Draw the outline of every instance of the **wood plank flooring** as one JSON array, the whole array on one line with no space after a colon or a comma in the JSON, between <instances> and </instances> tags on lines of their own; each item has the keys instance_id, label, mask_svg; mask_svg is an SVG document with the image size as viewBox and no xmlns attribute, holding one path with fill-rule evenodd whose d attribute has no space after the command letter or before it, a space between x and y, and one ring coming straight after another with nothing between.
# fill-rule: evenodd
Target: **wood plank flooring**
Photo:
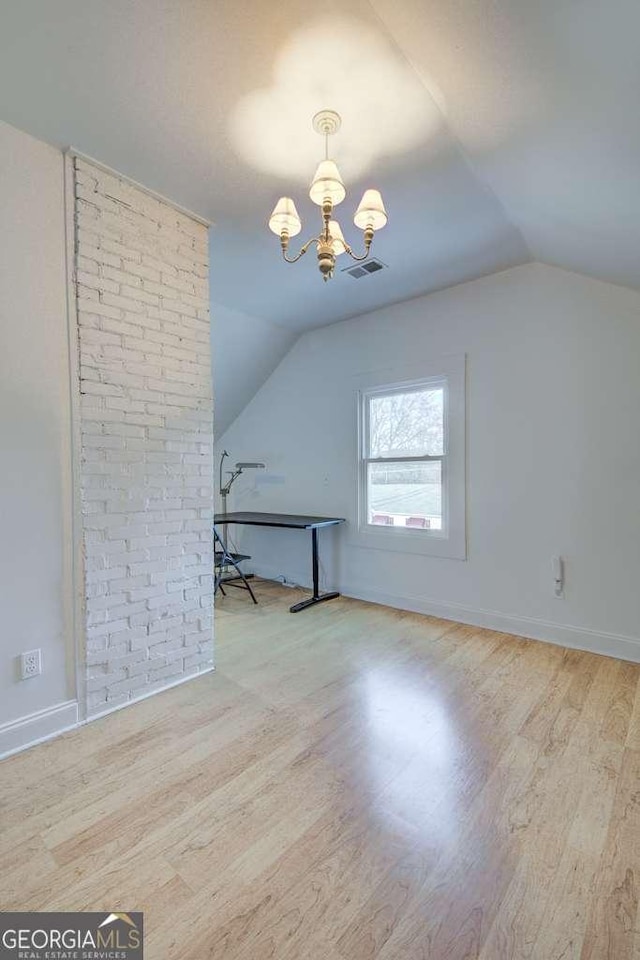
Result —
<instances>
[{"instance_id":1,"label":"wood plank flooring","mask_svg":"<svg viewBox=\"0 0 640 960\"><path fill-rule=\"evenodd\" d=\"M345 599L290 615L296 592L258 581L259 607L234 590L217 604L217 671L0 763L0 904L4 910L144 910L146 960L586 960L640 960L640 703L636 665Z\"/></svg>"}]
</instances>

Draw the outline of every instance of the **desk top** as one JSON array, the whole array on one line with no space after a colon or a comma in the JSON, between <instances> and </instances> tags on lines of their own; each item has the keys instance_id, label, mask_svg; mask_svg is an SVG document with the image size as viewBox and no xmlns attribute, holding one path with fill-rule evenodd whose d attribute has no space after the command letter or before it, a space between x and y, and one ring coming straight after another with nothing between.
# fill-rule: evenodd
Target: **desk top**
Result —
<instances>
[{"instance_id":1,"label":"desk top","mask_svg":"<svg viewBox=\"0 0 640 960\"><path fill-rule=\"evenodd\" d=\"M231 512L224 514L215 514L215 521L216 525L234 524L232 523L260 526L292 528L299 529L310 529L339 524L345 522L345 518L324 517L289 514L254 512Z\"/></svg>"}]
</instances>

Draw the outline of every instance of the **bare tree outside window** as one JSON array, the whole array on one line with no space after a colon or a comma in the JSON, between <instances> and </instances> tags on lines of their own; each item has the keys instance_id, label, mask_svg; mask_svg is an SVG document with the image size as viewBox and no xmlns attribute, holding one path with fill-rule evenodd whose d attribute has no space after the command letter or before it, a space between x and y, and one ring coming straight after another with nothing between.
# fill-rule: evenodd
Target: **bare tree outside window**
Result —
<instances>
[{"instance_id":1,"label":"bare tree outside window","mask_svg":"<svg viewBox=\"0 0 640 960\"><path fill-rule=\"evenodd\" d=\"M369 408L369 456L374 457L402 457L430 455L443 455L444 437L443 388L400 393L371 398Z\"/></svg>"}]
</instances>

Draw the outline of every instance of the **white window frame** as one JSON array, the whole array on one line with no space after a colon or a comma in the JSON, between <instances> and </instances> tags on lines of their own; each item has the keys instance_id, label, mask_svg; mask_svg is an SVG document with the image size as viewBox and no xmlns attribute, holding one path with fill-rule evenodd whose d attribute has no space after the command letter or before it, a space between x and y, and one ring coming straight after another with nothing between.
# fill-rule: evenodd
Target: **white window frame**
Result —
<instances>
[{"instance_id":1,"label":"white window frame","mask_svg":"<svg viewBox=\"0 0 640 960\"><path fill-rule=\"evenodd\" d=\"M465 400L465 355L450 356L402 371L384 371L362 378L357 393L358 412L357 519L356 545L399 552L415 553L453 559L466 559ZM415 390L440 387L444 388L444 441L443 454L437 456L373 458L368 456L369 405L372 398ZM440 461L442 465L442 530L436 530L370 524L368 520L368 464L374 462L414 461L419 462ZM418 372L420 376L408 376L410 372Z\"/></svg>"}]
</instances>

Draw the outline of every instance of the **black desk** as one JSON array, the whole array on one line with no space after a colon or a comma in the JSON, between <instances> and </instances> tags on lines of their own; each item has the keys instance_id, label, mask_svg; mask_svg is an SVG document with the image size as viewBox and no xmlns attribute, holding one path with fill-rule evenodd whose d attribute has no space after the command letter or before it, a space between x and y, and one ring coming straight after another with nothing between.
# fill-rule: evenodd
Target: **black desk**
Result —
<instances>
[{"instance_id":1,"label":"black desk","mask_svg":"<svg viewBox=\"0 0 640 960\"><path fill-rule=\"evenodd\" d=\"M310 529L312 533L312 552L313 594L311 598L300 602L290 607L290 612L296 612L318 603L338 597L340 593L334 592L319 594L318 559L318 529L343 523L346 519L312 516L254 512L231 512L224 514L215 514L215 523L223 525L236 524L294 529Z\"/></svg>"}]
</instances>

